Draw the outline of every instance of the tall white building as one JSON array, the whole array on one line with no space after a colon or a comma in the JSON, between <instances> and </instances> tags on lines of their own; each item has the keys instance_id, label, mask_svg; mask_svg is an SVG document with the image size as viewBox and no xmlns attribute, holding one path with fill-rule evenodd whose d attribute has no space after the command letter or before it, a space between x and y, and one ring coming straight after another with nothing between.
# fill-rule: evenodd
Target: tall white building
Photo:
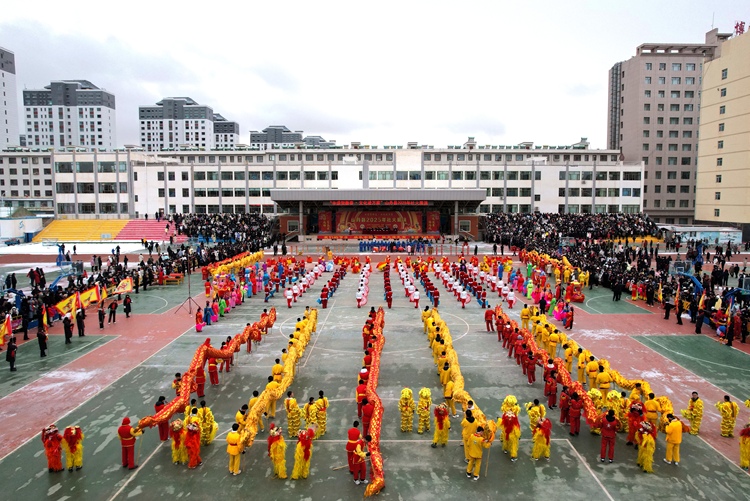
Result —
<instances>
[{"instance_id":1,"label":"tall white building","mask_svg":"<svg viewBox=\"0 0 750 501\"><path fill-rule=\"evenodd\" d=\"M220 115L214 113L212 107L199 104L189 97L168 97L151 106L139 106L140 136L140 146L148 151L176 150L183 148L196 148L210 150L221 148L233 147L239 143L239 125L235 122L230 122Z\"/></svg>"},{"instance_id":2,"label":"tall white building","mask_svg":"<svg viewBox=\"0 0 750 501\"><path fill-rule=\"evenodd\" d=\"M52 82L43 89L23 91L26 146L31 147L46 147L63 148L69 146L77 146L98 149L112 149L116 147L116 107L114 94L99 88L87 80L60 80Z\"/></svg>"},{"instance_id":3,"label":"tall white building","mask_svg":"<svg viewBox=\"0 0 750 501\"><path fill-rule=\"evenodd\" d=\"M19 145L20 141L18 125L18 118L16 98L16 77L15 58L14 53L4 48L0 47L0 88L1 92L0 99L0 149Z\"/></svg>"}]
</instances>

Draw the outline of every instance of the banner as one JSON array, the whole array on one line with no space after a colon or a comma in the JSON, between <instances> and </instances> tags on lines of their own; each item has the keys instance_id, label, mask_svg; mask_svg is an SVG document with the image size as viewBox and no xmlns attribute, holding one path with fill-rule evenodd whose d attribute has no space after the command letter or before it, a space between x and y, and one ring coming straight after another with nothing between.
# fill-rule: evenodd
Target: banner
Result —
<instances>
[{"instance_id":1,"label":"banner","mask_svg":"<svg viewBox=\"0 0 750 501\"><path fill-rule=\"evenodd\" d=\"M427 214L426 232L431 233L440 233L440 211L428 211Z\"/></svg>"},{"instance_id":2,"label":"banner","mask_svg":"<svg viewBox=\"0 0 750 501\"><path fill-rule=\"evenodd\" d=\"M113 295L129 293L133 291L133 282L132 277L127 277L121 281L112 293Z\"/></svg>"},{"instance_id":3,"label":"banner","mask_svg":"<svg viewBox=\"0 0 750 501\"><path fill-rule=\"evenodd\" d=\"M400 233L420 233L422 230L422 213L414 211L368 211L346 210L337 212L336 233L348 233L350 229L354 232L361 232L376 229L386 231L392 231Z\"/></svg>"},{"instance_id":4,"label":"banner","mask_svg":"<svg viewBox=\"0 0 750 501\"><path fill-rule=\"evenodd\" d=\"M80 304L82 308L87 308L91 303L97 304L100 302L101 298L99 291L99 287L95 286L81 293L80 294Z\"/></svg>"},{"instance_id":5,"label":"banner","mask_svg":"<svg viewBox=\"0 0 750 501\"><path fill-rule=\"evenodd\" d=\"M74 321L76 316L77 302L77 295L73 294L66 299L56 304L55 307L60 313L63 316L70 313Z\"/></svg>"},{"instance_id":6,"label":"banner","mask_svg":"<svg viewBox=\"0 0 750 501\"><path fill-rule=\"evenodd\" d=\"M13 331L11 321L10 315L6 315L5 321L0 325L0 346L3 346L5 343L5 336L12 336Z\"/></svg>"},{"instance_id":7,"label":"banner","mask_svg":"<svg viewBox=\"0 0 750 501\"><path fill-rule=\"evenodd\" d=\"M320 211L318 214L318 233L330 233L332 230L332 215L331 211Z\"/></svg>"}]
</instances>

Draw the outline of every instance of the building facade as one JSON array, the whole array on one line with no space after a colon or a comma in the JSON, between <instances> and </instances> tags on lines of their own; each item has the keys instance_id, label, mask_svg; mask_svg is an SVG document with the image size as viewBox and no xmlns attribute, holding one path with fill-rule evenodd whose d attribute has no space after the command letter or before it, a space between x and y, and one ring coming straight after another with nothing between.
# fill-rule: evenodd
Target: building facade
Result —
<instances>
[{"instance_id":1,"label":"building facade","mask_svg":"<svg viewBox=\"0 0 750 501\"><path fill-rule=\"evenodd\" d=\"M746 33L734 37L722 44L720 53L706 63L703 72L703 93L700 117L700 132L696 202L696 219L703 222L742 224L745 239L750 236L750 212L748 208L750 193L750 34Z\"/></svg>"},{"instance_id":2,"label":"building facade","mask_svg":"<svg viewBox=\"0 0 750 501\"><path fill-rule=\"evenodd\" d=\"M621 151L625 161L644 163L643 210L651 215L655 222L673 224L691 224L694 217L699 118L701 91L701 78L704 61L715 56L721 44L729 35L720 33L715 29L708 33L704 44L649 43L638 46L635 57L615 64L609 73L608 118L608 148Z\"/></svg>"},{"instance_id":3,"label":"building facade","mask_svg":"<svg viewBox=\"0 0 750 501\"><path fill-rule=\"evenodd\" d=\"M303 131L292 131L285 126L281 125L271 125L261 131L250 131L250 147L262 150L288 148L292 148L297 146L303 142Z\"/></svg>"},{"instance_id":4,"label":"building facade","mask_svg":"<svg viewBox=\"0 0 750 501\"><path fill-rule=\"evenodd\" d=\"M14 53L4 48L0 47L0 90L2 91L0 95L0 149L16 146L20 146L20 140L18 122L18 115L16 81L16 72L15 57Z\"/></svg>"},{"instance_id":5,"label":"building facade","mask_svg":"<svg viewBox=\"0 0 750 501\"><path fill-rule=\"evenodd\" d=\"M115 96L86 80L63 80L52 82L41 90L23 90L25 133L26 146L34 148L41 147L63 148L71 146L110 150L116 147L116 111Z\"/></svg>"},{"instance_id":6,"label":"building facade","mask_svg":"<svg viewBox=\"0 0 750 501\"><path fill-rule=\"evenodd\" d=\"M231 148L239 143L239 124L229 121L219 114L215 114L211 107L199 104L189 97L169 97L161 100L153 106L139 106L140 138L140 146L147 151L167 151L187 148L192 149L214 150L218 148Z\"/></svg>"},{"instance_id":7,"label":"building facade","mask_svg":"<svg viewBox=\"0 0 750 501\"><path fill-rule=\"evenodd\" d=\"M55 200L52 167L52 156L51 152L32 151L19 148L11 148L15 151L0 151L0 203L2 216L11 216L18 208L23 208L33 213L44 215L50 215L54 214Z\"/></svg>"}]
</instances>

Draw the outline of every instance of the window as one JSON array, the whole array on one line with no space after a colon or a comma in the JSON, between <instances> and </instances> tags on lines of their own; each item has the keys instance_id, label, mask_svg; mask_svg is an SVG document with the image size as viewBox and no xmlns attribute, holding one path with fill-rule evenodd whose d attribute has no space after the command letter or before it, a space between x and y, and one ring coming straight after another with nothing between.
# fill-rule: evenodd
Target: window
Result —
<instances>
[{"instance_id":1,"label":"window","mask_svg":"<svg viewBox=\"0 0 750 501\"><path fill-rule=\"evenodd\" d=\"M663 90L658 90L657 93L657 97L660 98L665 98L665 91ZM657 110L659 111L663 111L664 107L663 104L661 104L657 106Z\"/></svg>"},{"instance_id":2,"label":"window","mask_svg":"<svg viewBox=\"0 0 750 501\"><path fill-rule=\"evenodd\" d=\"M670 125L679 125L679 117L670 117L669 122Z\"/></svg>"},{"instance_id":3,"label":"window","mask_svg":"<svg viewBox=\"0 0 750 501\"><path fill-rule=\"evenodd\" d=\"M168 172L168 181L175 181L175 172L171 171L172 172Z\"/></svg>"},{"instance_id":4,"label":"window","mask_svg":"<svg viewBox=\"0 0 750 501\"><path fill-rule=\"evenodd\" d=\"M645 78L645 84L648 84L646 85L653 83L651 82L651 78L652 77L648 76L646 77Z\"/></svg>"},{"instance_id":5,"label":"window","mask_svg":"<svg viewBox=\"0 0 750 501\"><path fill-rule=\"evenodd\" d=\"M658 82L660 85L664 85L666 82L666 77L658 77Z\"/></svg>"},{"instance_id":6,"label":"window","mask_svg":"<svg viewBox=\"0 0 750 501\"><path fill-rule=\"evenodd\" d=\"M677 165L677 157L668 157L668 165L673 166Z\"/></svg>"},{"instance_id":7,"label":"window","mask_svg":"<svg viewBox=\"0 0 750 501\"><path fill-rule=\"evenodd\" d=\"M714 195L715 200L721 200L721 192L715 192L715 197Z\"/></svg>"},{"instance_id":8,"label":"window","mask_svg":"<svg viewBox=\"0 0 750 501\"><path fill-rule=\"evenodd\" d=\"M719 114L725 114L726 112L726 107L725 105L721 105L719 109Z\"/></svg>"},{"instance_id":9,"label":"window","mask_svg":"<svg viewBox=\"0 0 750 501\"><path fill-rule=\"evenodd\" d=\"M723 164L723 159L722 157L718 157L716 160L716 165L718 166L722 166Z\"/></svg>"},{"instance_id":10,"label":"window","mask_svg":"<svg viewBox=\"0 0 750 501\"><path fill-rule=\"evenodd\" d=\"M668 151L677 151L678 149L678 145L676 144L669 144L668 147Z\"/></svg>"},{"instance_id":11,"label":"window","mask_svg":"<svg viewBox=\"0 0 750 501\"><path fill-rule=\"evenodd\" d=\"M194 180L204 180L206 179L206 175L205 171L197 171L195 172L194 173Z\"/></svg>"},{"instance_id":12,"label":"window","mask_svg":"<svg viewBox=\"0 0 750 501\"><path fill-rule=\"evenodd\" d=\"M722 69L721 74L721 79L723 80L728 78L728 69L724 68L726 69Z\"/></svg>"},{"instance_id":13,"label":"window","mask_svg":"<svg viewBox=\"0 0 750 501\"><path fill-rule=\"evenodd\" d=\"M651 98L651 90L645 90L644 95L647 98Z\"/></svg>"},{"instance_id":14,"label":"window","mask_svg":"<svg viewBox=\"0 0 750 501\"><path fill-rule=\"evenodd\" d=\"M656 134L657 136L657 138L663 138L664 136L664 131L662 130L658 130Z\"/></svg>"},{"instance_id":15,"label":"window","mask_svg":"<svg viewBox=\"0 0 750 501\"><path fill-rule=\"evenodd\" d=\"M184 181L189 181L189 174L187 171L183 171L182 173L181 171L181 180Z\"/></svg>"},{"instance_id":16,"label":"window","mask_svg":"<svg viewBox=\"0 0 750 501\"><path fill-rule=\"evenodd\" d=\"M692 125L693 123L693 118L691 117L683 117L683 125Z\"/></svg>"},{"instance_id":17,"label":"window","mask_svg":"<svg viewBox=\"0 0 750 501\"><path fill-rule=\"evenodd\" d=\"M691 177L691 172L689 171L681 171L681 176L680 178L684 180L689 180Z\"/></svg>"},{"instance_id":18,"label":"window","mask_svg":"<svg viewBox=\"0 0 750 501\"><path fill-rule=\"evenodd\" d=\"M641 179L641 173L639 172L624 172L623 175L623 180L626 181L640 181Z\"/></svg>"},{"instance_id":19,"label":"window","mask_svg":"<svg viewBox=\"0 0 750 501\"><path fill-rule=\"evenodd\" d=\"M609 180L612 181L619 181L620 179L620 172L618 171L610 171L609 174Z\"/></svg>"},{"instance_id":20,"label":"window","mask_svg":"<svg viewBox=\"0 0 750 501\"><path fill-rule=\"evenodd\" d=\"M680 193L685 193L689 194L690 192L690 186L689 186L683 185L685 186L680 186Z\"/></svg>"},{"instance_id":21,"label":"window","mask_svg":"<svg viewBox=\"0 0 750 501\"><path fill-rule=\"evenodd\" d=\"M719 149L723 149L724 145L724 141L723 140L719 140L717 144L717 148Z\"/></svg>"},{"instance_id":22,"label":"window","mask_svg":"<svg viewBox=\"0 0 750 501\"><path fill-rule=\"evenodd\" d=\"M691 157L681 157L681 161L680 165L685 166L691 165Z\"/></svg>"},{"instance_id":23,"label":"window","mask_svg":"<svg viewBox=\"0 0 750 501\"><path fill-rule=\"evenodd\" d=\"M649 71L652 70L652 63L645 63L645 69Z\"/></svg>"},{"instance_id":24,"label":"window","mask_svg":"<svg viewBox=\"0 0 750 501\"><path fill-rule=\"evenodd\" d=\"M676 98L680 98L681 93L680 91L672 90L670 93L670 97L674 99Z\"/></svg>"},{"instance_id":25,"label":"window","mask_svg":"<svg viewBox=\"0 0 750 501\"><path fill-rule=\"evenodd\" d=\"M684 93L684 97L687 99L693 99L694 97L694 91L685 91Z\"/></svg>"},{"instance_id":26,"label":"window","mask_svg":"<svg viewBox=\"0 0 750 501\"><path fill-rule=\"evenodd\" d=\"M695 83L695 78L693 77L685 77L685 84L688 85L694 85Z\"/></svg>"},{"instance_id":27,"label":"window","mask_svg":"<svg viewBox=\"0 0 750 501\"><path fill-rule=\"evenodd\" d=\"M727 91L727 89L725 88L721 88L720 91L720 96L722 97L726 97Z\"/></svg>"},{"instance_id":28,"label":"window","mask_svg":"<svg viewBox=\"0 0 750 501\"><path fill-rule=\"evenodd\" d=\"M165 189L163 188L159 188L158 191L158 197L160 198L164 198L165 194Z\"/></svg>"},{"instance_id":29,"label":"window","mask_svg":"<svg viewBox=\"0 0 750 501\"><path fill-rule=\"evenodd\" d=\"M650 124L650 117L644 117L643 120L643 124ZM649 106L650 108L650 105L646 105Z\"/></svg>"},{"instance_id":30,"label":"window","mask_svg":"<svg viewBox=\"0 0 750 501\"><path fill-rule=\"evenodd\" d=\"M695 63L686 63L686 71L695 71L696 67Z\"/></svg>"},{"instance_id":31,"label":"window","mask_svg":"<svg viewBox=\"0 0 750 501\"><path fill-rule=\"evenodd\" d=\"M722 181L722 175L716 175L715 178L715 182L717 183L721 183Z\"/></svg>"},{"instance_id":32,"label":"window","mask_svg":"<svg viewBox=\"0 0 750 501\"><path fill-rule=\"evenodd\" d=\"M714 208L714 215L715 217L719 217L720 215L720 209L716 208L715 210Z\"/></svg>"},{"instance_id":33,"label":"window","mask_svg":"<svg viewBox=\"0 0 750 501\"><path fill-rule=\"evenodd\" d=\"M328 179L328 172L326 171L318 171L317 174L317 180L320 181L327 181ZM389 173L392 175L392 172Z\"/></svg>"},{"instance_id":34,"label":"window","mask_svg":"<svg viewBox=\"0 0 750 501\"><path fill-rule=\"evenodd\" d=\"M520 188L520 196L523 197L530 197L531 195L531 188Z\"/></svg>"},{"instance_id":35,"label":"window","mask_svg":"<svg viewBox=\"0 0 750 501\"><path fill-rule=\"evenodd\" d=\"M657 193L661 193L661 185L658 185L654 186L654 192Z\"/></svg>"},{"instance_id":36,"label":"window","mask_svg":"<svg viewBox=\"0 0 750 501\"><path fill-rule=\"evenodd\" d=\"M648 151L649 149L649 144L647 143L643 143L642 147L643 151Z\"/></svg>"},{"instance_id":37,"label":"window","mask_svg":"<svg viewBox=\"0 0 750 501\"><path fill-rule=\"evenodd\" d=\"M667 200L666 203L666 207L669 208L674 208L675 206L675 200L671 199L673 200Z\"/></svg>"},{"instance_id":38,"label":"window","mask_svg":"<svg viewBox=\"0 0 750 501\"><path fill-rule=\"evenodd\" d=\"M644 111L650 111L651 109L651 105L649 103L645 103L647 104L644 104ZM649 117L645 117L644 120L645 120L647 118ZM648 123L650 122L646 122L644 121L644 123Z\"/></svg>"},{"instance_id":39,"label":"window","mask_svg":"<svg viewBox=\"0 0 750 501\"><path fill-rule=\"evenodd\" d=\"M677 85L681 84L681 77L672 77L671 80L671 84L673 85Z\"/></svg>"},{"instance_id":40,"label":"window","mask_svg":"<svg viewBox=\"0 0 750 501\"><path fill-rule=\"evenodd\" d=\"M276 174L276 179L280 181L286 181L288 178L288 172L284 171L277 171Z\"/></svg>"},{"instance_id":41,"label":"window","mask_svg":"<svg viewBox=\"0 0 750 501\"><path fill-rule=\"evenodd\" d=\"M719 123L718 128L719 132L723 132L725 129L725 123Z\"/></svg>"},{"instance_id":42,"label":"window","mask_svg":"<svg viewBox=\"0 0 750 501\"><path fill-rule=\"evenodd\" d=\"M680 110L680 108L679 104L671 104L670 107L670 111L677 112L681 111Z\"/></svg>"},{"instance_id":43,"label":"window","mask_svg":"<svg viewBox=\"0 0 750 501\"><path fill-rule=\"evenodd\" d=\"M672 138L678 138L679 134L678 135L678 131L674 130L676 131L669 131L669 137Z\"/></svg>"},{"instance_id":44,"label":"window","mask_svg":"<svg viewBox=\"0 0 750 501\"><path fill-rule=\"evenodd\" d=\"M684 132L683 130L682 137L685 138L692 138L692 131L686 130Z\"/></svg>"},{"instance_id":45,"label":"window","mask_svg":"<svg viewBox=\"0 0 750 501\"><path fill-rule=\"evenodd\" d=\"M293 171L289 172L289 180L292 181L299 181L300 179L300 172L298 171ZM243 181L244 179L244 173L242 173L243 175ZM236 176L235 179L237 179ZM235 175L237 174L236 172Z\"/></svg>"},{"instance_id":46,"label":"window","mask_svg":"<svg viewBox=\"0 0 750 501\"><path fill-rule=\"evenodd\" d=\"M667 187L666 192L671 194L676 193L676 186L674 185L667 185Z\"/></svg>"},{"instance_id":47,"label":"window","mask_svg":"<svg viewBox=\"0 0 750 501\"><path fill-rule=\"evenodd\" d=\"M659 63L659 70L666 70L666 63Z\"/></svg>"},{"instance_id":48,"label":"window","mask_svg":"<svg viewBox=\"0 0 750 501\"><path fill-rule=\"evenodd\" d=\"M680 63L672 63L672 71L681 71L682 67L682 64Z\"/></svg>"},{"instance_id":49,"label":"window","mask_svg":"<svg viewBox=\"0 0 750 501\"><path fill-rule=\"evenodd\" d=\"M451 177L452 180L463 180L463 171L453 171Z\"/></svg>"},{"instance_id":50,"label":"window","mask_svg":"<svg viewBox=\"0 0 750 501\"><path fill-rule=\"evenodd\" d=\"M233 172L231 171L222 171L221 174L221 180L232 180L233 178Z\"/></svg>"}]
</instances>

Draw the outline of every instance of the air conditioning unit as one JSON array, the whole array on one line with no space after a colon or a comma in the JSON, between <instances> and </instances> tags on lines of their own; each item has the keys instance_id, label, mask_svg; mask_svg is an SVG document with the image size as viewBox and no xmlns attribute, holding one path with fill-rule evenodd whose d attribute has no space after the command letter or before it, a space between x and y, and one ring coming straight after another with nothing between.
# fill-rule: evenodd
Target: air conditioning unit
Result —
<instances>
[{"instance_id":1,"label":"air conditioning unit","mask_svg":"<svg viewBox=\"0 0 750 501\"><path fill-rule=\"evenodd\" d=\"M582 180L581 183L582 185L586 185L588 181L586 180Z\"/></svg>"}]
</instances>

